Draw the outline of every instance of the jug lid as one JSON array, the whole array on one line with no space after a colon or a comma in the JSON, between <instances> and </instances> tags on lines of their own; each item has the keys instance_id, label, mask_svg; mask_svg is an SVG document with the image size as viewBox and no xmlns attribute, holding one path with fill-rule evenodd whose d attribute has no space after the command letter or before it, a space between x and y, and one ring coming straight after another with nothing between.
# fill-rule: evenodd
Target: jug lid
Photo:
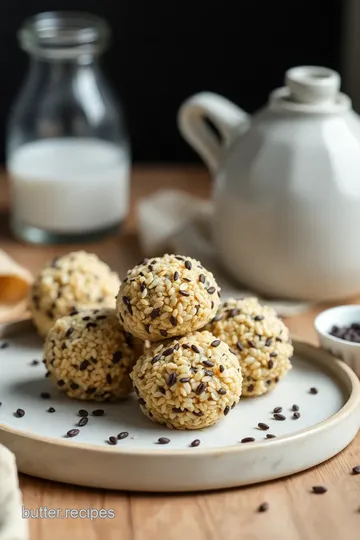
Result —
<instances>
[{"instance_id":1,"label":"jug lid","mask_svg":"<svg viewBox=\"0 0 360 540\"><path fill-rule=\"evenodd\" d=\"M326 67L314 66L302 66L289 69L285 74L285 86L274 90L270 95L269 99L270 107L277 110L286 110L295 112L314 113L336 113L348 110L351 106L351 101L348 96L340 92L341 79L339 74L335 71Z\"/></svg>"}]
</instances>

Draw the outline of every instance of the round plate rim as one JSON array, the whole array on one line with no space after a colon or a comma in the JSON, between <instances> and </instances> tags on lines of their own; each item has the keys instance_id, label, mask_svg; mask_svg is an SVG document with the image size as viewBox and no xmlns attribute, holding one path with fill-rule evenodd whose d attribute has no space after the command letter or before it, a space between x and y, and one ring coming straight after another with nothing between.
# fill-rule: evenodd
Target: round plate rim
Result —
<instances>
[{"instance_id":1,"label":"round plate rim","mask_svg":"<svg viewBox=\"0 0 360 540\"><path fill-rule=\"evenodd\" d=\"M340 382L346 385L349 392L349 398L340 410L330 417L315 425L281 437L268 440L267 444L278 445L286 444L290 439L294 441L312 436L335 426L354 412L356 408L360 408L360 382L357 376L350 367L327 351L300 340L293 340L295 354L304 353L306 357L313 357L317 363L324 364L329 363L329 370L340 381L340 373L348 379ZM103 447L91 444L79 443L65 439L37 435L27 431L15 429L4 425L0 423L0 431L35 442L43 442L52 446L63 446L76 450L106 453L117 453L122 456L164 456L164 449L127 449L112 447ZM221 455L248 451L249 446L235 444L227 447L213 448L198 448L195 454L199 457L213 457ZM165 449L166 457L180 457L189 456L188 449L180 450ZM263 441L251 443L251 449L255 450L263 446ZM8 326L12 325L0 325L0 336ZM188 430L194 433L200 430ZM319 356L324 357L319 362Z\"/></svg>"}]
</instances>

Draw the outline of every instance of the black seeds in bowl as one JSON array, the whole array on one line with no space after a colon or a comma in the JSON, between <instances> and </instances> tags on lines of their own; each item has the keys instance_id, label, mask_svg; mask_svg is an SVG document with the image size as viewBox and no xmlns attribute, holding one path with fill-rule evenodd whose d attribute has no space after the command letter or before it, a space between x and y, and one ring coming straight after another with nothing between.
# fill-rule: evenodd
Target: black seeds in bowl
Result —
<instances>
[{"instance_id":1,"label":"black seeds in bowl","mask_svg":"<svg viewBox=\"0 0 360 540\"><path fill-rule=\"evenodd\" d=\"M124 439L128 437L129 433L125 431L126 432L121 432L117 435L117 439L120 440Z\"/></svg>"},{"instance_id":2,"label":"black seeds in bowl","mask_svg":"<svg viewBox=\"0 0 360 540\"><path fill-rule=\"evenodd\" d=\"M14 416L18 418L22 418L25 414L25 411L24 410L19 408L19 410L18 408L14 414Z\"/></svg>"},{"instance_id":3,"label":"black seeds in bowl","mask_svg":"<svg viewBox=\"0 0 360 540\"><path fill-rule=\"evenodd\" d=\"M81 417L77 425L80 427L85 427L83 426L87 425L88 421L88 417Z\"/></svg>"},{"instance_id":4,"label":"black seeds in bowl","mask_svg":"<svg viewBox=\"0 0 360 540\"><path fill-rule=\"evenodd\" d=\"M76 436L81 432L77 429L72 429L68 431L66 435L67 435L67 437L71 438Z\"/></svg>"},{"instance_id":5,"label":"black seeds in bowl","mask_svg":"<svg viewBox=\"0 0 360 540\"><path fill-rule=\"evenodd\" d=\"M104 414L104 410L100 409L95 409L97 410L92 411L92 415L95 416L103 416Z\"/></svg>"},{"instance_id":6,"label":"black seeds in bowl","mask_svg":"<svg viewBox=\"0 0 360 540\"><path fill-rule=\"evenodd\" d=\"M360 323L355 322L349 325L341 326L334 325L330 330L329 334L336 338L355 343L360 343Z\"/></svg>"}]
</instances>

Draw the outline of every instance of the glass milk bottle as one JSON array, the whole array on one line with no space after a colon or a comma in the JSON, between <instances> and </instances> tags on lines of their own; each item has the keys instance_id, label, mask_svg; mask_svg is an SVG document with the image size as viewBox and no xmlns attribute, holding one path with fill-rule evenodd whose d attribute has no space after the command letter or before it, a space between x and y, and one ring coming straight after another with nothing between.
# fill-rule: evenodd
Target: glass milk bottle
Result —
<instances>
[{"instance_id":1,"label":"glass milk bottle","mask_svg":"<svg viewBox=\"0 0 360 540\"><path fill-rule=\"evenodd\" d=\"M127 214L129 191L130 151L123 116L99 67L99 57L107 47L110 31L104 20L86 13L72 12L50 12L37 15L25 22L19 32L20 46L30 54L30 70L10 116L7 139L7 167L10 178L12 207L11 220L12 231L17 237L33 243L54 243L91 240L115 231L123 221Z\"/></svg>"}]
</instances>

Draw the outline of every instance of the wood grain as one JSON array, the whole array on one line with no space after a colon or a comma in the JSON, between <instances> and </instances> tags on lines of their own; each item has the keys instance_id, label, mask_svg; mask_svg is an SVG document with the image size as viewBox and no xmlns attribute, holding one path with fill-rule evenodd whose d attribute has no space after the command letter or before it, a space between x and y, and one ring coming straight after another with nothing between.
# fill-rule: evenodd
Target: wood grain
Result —
<instances>
[{"instance_id":1,"label":"wood grain","mask_svg":"<svg viewBox=\"0 0 360 540\"><path fill-rule=\"evenodd\" d=\"M360 536L360 476L351 475L351 468L360 463L360 435L339 455L318 467L288 478L250 487L203 494L181 495L143 495L93 490L54 483L24 476L20 478L25 507L35 509L41 506L52 508L96 508L115 509L115 519L30 519L31 540L62 540L66 538L85 538L89 540L180 540L188 539L205 540L278 540L358 540ZM207 173L201 168L142 167L134 169L130 216L123 231L117 236L81 247L98 254L122 274L142 256L136 235L135 201L160 188L177 188L206 197L212 188ZM19 262L35 272L52 256L69 251L75 246L47 247L30 246L14 241L10 236L7 225L8 195L4 174L0 179L0 246L7 251ZM316 336L312 326L314 315L324 307L320 306L310 312L286 321L295 336L316 344ZM315 485L325 485L329 491L323 495L313 495L310 488ZM271 505L267 513L258 513L256 509L265 500Z\"/></svg>"}]
</instances>

